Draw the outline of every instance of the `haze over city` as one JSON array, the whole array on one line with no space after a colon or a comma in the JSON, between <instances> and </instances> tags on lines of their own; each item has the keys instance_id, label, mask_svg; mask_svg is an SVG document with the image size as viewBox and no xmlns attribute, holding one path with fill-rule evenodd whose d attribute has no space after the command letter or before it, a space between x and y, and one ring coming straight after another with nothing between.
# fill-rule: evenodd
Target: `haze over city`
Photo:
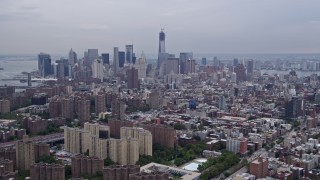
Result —
<instances>
[{"instance_id":1,"label":"haze over city","mask_svg":"<svg viewBox=\"0 0 320 180\"><path fill-rule=\"evenodd\" d=\"M319 10L320 1L316 0L303 1L293 0L271 0L265 1L243 0L216 1L208 0L197 1L187 0L178 0L150 1L146 0L136 1L124 0L120 1L112 0L97 0L93 1L77 0L66 1L60 0L51 1L45 0L0 0L0 35L1 39L0 48L0 54L35 54L41 51L56 54L66 54L66 51L72 48L79 52L85 51L89 48L97 48L101 51L111 51L114 46L134 43L136 52L157 53L158 43L157 35L160 28L164 28L167 35L167 50L173 53L193 51L195 53L317 53L320 49L320 14Z\"/></svg>"}]
</instances>

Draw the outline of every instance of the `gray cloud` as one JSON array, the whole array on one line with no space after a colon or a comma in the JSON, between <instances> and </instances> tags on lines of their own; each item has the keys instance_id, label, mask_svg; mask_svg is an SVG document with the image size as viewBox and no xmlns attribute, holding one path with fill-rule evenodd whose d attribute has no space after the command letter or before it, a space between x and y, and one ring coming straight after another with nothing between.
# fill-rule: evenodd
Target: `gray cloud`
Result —
<instances>
[{"instance_id":1,"label":"gray cloud","mask_svg":"<svg viewBox=\"0 0 320 180\"><path fill-rule=\"evenodd\" d=\"M0 0L0 35L1 39L0 48L0 53L36 53L42 51L53 53L67 53L72 46L80 55L88 48L99 48L100 52L112 52L112 47L118 46L123 50L125 44L132 43L138 54L143 50L148 53L157 53L158 33L161 27L165 27L167 38L167 51L175 53L182 51L191 51L198 53L299 53L320 51L320 37L318 33L320 29L320 13L318 9L320 1L316 0L303 1L299 0L266 0L262 1L252 0L201 0L197 1L191 0L164 0L160 1L140 0L136 1L128 0L53 0Z\"/></svg>"}]
</instances>

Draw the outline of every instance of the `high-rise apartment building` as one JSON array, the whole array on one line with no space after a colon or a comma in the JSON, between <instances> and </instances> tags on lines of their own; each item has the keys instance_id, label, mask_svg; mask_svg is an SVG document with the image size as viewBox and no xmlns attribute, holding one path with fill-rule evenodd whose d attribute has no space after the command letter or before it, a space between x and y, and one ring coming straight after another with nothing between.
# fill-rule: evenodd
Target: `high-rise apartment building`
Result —
<instances>
[{"instance_id":1,"label":"high-rise apartment building","mask_svg":"<svg viewBox=\"0 0 320 180\"><path fill-rule=\"evenodd\" d=\"M123 127L133 127L133 122L128 120L118 120L110 119L108 122L108 124L110 128L110 136L114 138L120 138L120 128Z\"/></svg>"},{"instance_id":2,"label":"high-rise apartment building","mask_svg":"<svg viewBox=\"0 0 320 180\"><path fill-rule=\"evenodd\" d=\"M87 65L90 67L95 59L98 59L99 57L98 49L88 49L87 58Z\"/></svg>"},{"instance_id":3,"label":"high-rise apartment building","mask_svg":"<svg viewBox=\"0 0 320 180\"><path fill-rule=\"evenodd\" d=\"M126 166L118 165L113 165L105 167L104 166L103 173L103 180L107 180L120 179L129 180L129 175L132 174L139 173L140 171L140 166L138 165L124 165Z\"/></svg>"},{"instance_id":4,"label":"high-rise apartment building","mask_svg":"<svg viewBox=\"0 0 320 180\"><path fill-rule=\"evenodd\" d=\"M30 170L30 178L33 180L65 180L65 169L64 165L56 164L36 163L38 164L35 164L31 165Z\"/></svg>"},{"instance_id":5,"label":"high-rise apartment building","mask_svg":"<svg viewBox=\"0 0 320 180\"><path fill-rule=\"evenodd\" d=\"M74 116L74 102L72 97L62 97L61 100L61 117L68 119L71 119L72 120Z\"/></svg>"},{"instance_id":6,"label":"high-rise apartment building","mask_svg":"<svg viewBox=\"0 0 320 180\"><path fill-rule=\"evenodd\" d=\"M17 169L21 172L23 172L29 170L31 165L35 163L34 146L34 145L27 135L24 135L23 140L20 140L16 141L16 163Z\"/></svg>"},{"instance_id":7,"label":"high-rise apartment building","mask_svg":"<svg viewBox=\"0 0 320 180\"><path fill-rule=\"evenodd\" d=\"M0 113L6 113L10 112L10 101L8 100L0 100Z\"/></svg>"},{"instance_id":8,"label":"high-rise apartment building","mask_svg":"<svg viewBox=\"0 0 320 180\"><path fill-rule=\"evenodd\" d=\"M120 130L120 138L131 138L138 139L139 145L139 154L142 155L147 155L152 156L152 136L151 132L143 129L144 128L130 127L121 127Z\"/></svg>"},{"instance_id":9,"label":"high-rise apartment building","mask_svg":"<svg viewBox=\"0 0 320 180\"><path fill-rule=\"evenodd\" d=\"M249 165L249 170L250 174L256 175L255 176L255 178L258 179L262 178L266 178L266 177L268 174L268 160L260 157L256 160L252 161Z\"/></svg>"},{"instance_id":10,"label":"high-rise apartment building","mask_svg":"<svg viewBox=\"0 0 320 180\"><path fill-rule=\"evenodd\" d=\"M69 152L77 154L85 153L89 148L89 142L90 132L76 128L64 127L64 147L67 152Z\"/></svg>"},{"instance_id":11,"label":"high-rise apartment building","mask_svg":"<svg viewBox=\"0 0 320 180\"><path fill-rule=\"evenodd\" d=\"M131 138L123 138L121 139L109 139L109 156L112 161L116 162L121 165L134 165L139 159L139 143L137 139Z\"/></svg>"},{"instance_id":12,"label":"high-rise apartment building","mask_svg":"<svg viewBox=\"0 0 320 180\"><path fill-rule=\"evenodd\" d=\"M51 56L48 54L40 52L42 53L38 54L38 66L39 74L41 77L45 77L52 74L52 73Z\"/></svg>"},{"instance_id":13,"label":"high-rise apartment building","mask_svg":"<svg viewBox=\"0 0 320 180\"><path fill-rule=\"evenodd\" d=\"M243 154L247 152L248 139L246 138L238 138L234 139L230 138L231 139L227 139L226 145L226 149L229 151L233 152L234 153L239 153Z\"/></svg>"},{"instance_id":14,"label":"high-rise apartment building","mask_svg":"<svg viewBox=\"0 0 320 180\"><path fill-rule=\"evenodd\" d=\"M175 130L174 128L161 125L148 125L143 128L151 132L152 136L152 140L153 144L157 143L163 146L173 148L175 144L176 136Z\"/></svg>"},{"instance_id":15,"label":"high-rise apartment building","mask_svg":"<svg viewBox=\"0 0 320 180\"><path fill-rule=\"evenodd\" d=\"M81 122L85 122L89 120L90 118L90 100L89 100L85 97L77 97L75 100L75 104L76 112L78 116L78 118Z\"/></svg>"},{"instance_id":16,"label":"high-rise apartment building","mask_svg":"<svg viewBox=\"0 0 320 180\"><path fill-rule=\"evenodd\" d=\"M126 50L126 53L125 54L126 58L126 62L129 63L133 63L133 45L127 45L125 46Z\"/></svg>"},{"instance_id":17,"label":"high-rise apartment building","mask_svg":"<svg viewBox=\"0 0 320 180\"><path fill-rule=\"evenodd\" d=\"M98 114L102 112L105 112L106 110L106 101L105 94L101 92L96 95L95 96L95 110L96 114Z\"/></svg>"},{"instance_id":18,"label":"high-rise apartment building","mask_svg":"<svg viewBox=\"0 0 320 180\"><path fill-rule=\"evenodd\" d=\"M71 165L72 177L79 177L84 174L91 176L93 176L97 174L97 172L102 172L103 170L103 160L96 157L89 157L81 155L78 155L71 158Z\"/></svg>"},{"instance_id":19,"label":"high-rise apartment building","mask_svg":"<svg viewBox=\"0 0 320 180\"><path fill-rule=\"evenodd\" d=\"M125 120L125 103L119 98L116 98L112 99L111 105L112 111L112 116L114 119L121 120Z\"/></svg>"}]
</instances>

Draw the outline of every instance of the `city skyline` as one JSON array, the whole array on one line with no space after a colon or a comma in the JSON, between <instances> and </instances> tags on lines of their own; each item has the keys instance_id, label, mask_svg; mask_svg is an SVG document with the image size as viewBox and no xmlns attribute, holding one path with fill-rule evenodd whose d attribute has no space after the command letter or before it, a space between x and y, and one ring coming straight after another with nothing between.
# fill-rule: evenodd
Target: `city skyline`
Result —
<instances>
[{"instance_id":1,"label":"city skyline","mask_svg":"<svg viewBox=\"0 0 320 180\"><path fill-rule=\"evenodd\" d=\"M15 1L2 0L0 4L0 21L3 26L0 30L0 34L3 38L0 47L0 54L34 54L40 51L55 54L63 54L72 47L77 53L92 48L97 48L101 52L111 52L114 46L124 50L126 44L133 44L136 52L156 53L158 49L158 33L161 28L165 28L166 38L166 50L171 53L187 52L206 53L317 53L320 49L318 32L320 28L320 15L317 9L320 2L312 0L305 3L296 0L274 1L276 0L258 2L247 0L239 2L234 0L226 2L218 1L184 1L178 0L174 2L170 1L152 2L146 1L134 2L102 1L98 0L93 2L79 1L72 3L65 4L61 1L40 1L36 0L28 1L23 0ZM54 14L52 10L58 10ZM127 13L118 13L122 11Z\"/></svg>"}]
</instances>

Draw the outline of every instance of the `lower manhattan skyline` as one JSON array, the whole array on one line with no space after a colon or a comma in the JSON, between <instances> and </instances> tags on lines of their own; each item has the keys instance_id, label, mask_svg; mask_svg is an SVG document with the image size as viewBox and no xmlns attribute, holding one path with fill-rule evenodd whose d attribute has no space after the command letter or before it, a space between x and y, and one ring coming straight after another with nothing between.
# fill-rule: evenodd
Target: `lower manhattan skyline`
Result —
<instances>
[{"instance_id":1,"label":"lower manhattan skyline","mask_svg":"<svg viewBox=\"0 0 320 180\"><path fill-rule=\"evenodd\" d=\"M318 53L320 48L318 33L320 29L320 15L318 9L320 1L312 0L307 3L295 0L285 0L280 2L275 0L257 2L249 0L239 2L234 0L226 1L197 1L185 0L153 2L144 0L137 2L126 1L125 3L117 1L71 1L67 3L60 0L56 1L22 0L13 1L3 0L0 4L0 20L1 24L0 33L1 37L0 54L35 54L41 51L56 54L65 54L66 50L72 48L79 53L91 48L97 48L101 52L107 51L111 52L114 47L121 47L125 44L134 44L136 53L143 51L147 54L156 54L158 47L157 34L160 28L164 28L167 36L166 49L175 54L180 52L241 54L246 53Z\"/></svg>"}]
</instances>

